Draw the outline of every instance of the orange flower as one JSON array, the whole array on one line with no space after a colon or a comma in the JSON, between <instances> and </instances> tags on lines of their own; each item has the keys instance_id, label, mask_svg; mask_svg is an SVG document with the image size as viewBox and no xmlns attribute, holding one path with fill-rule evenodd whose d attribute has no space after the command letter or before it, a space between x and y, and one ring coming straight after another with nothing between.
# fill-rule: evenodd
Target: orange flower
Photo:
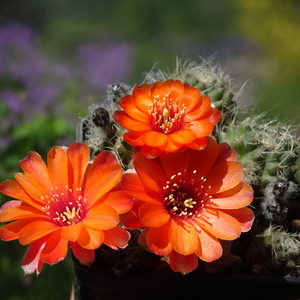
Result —
<instances>
[{"instance_id":1,"label":"orange flower","mask_svg":"<svg viewBox=\"0 0 300 300\"><path fill-rule=\"evenodd\" d=\"M214 125L221 119L221 115L220 111L212 107L211 101L209 97L200 95L200 90L193 87L187 84L182 84L180 81L168 80L165 82L155 82L153 86L147 84L143 84L134 88L132 95L127 95L120 100L119 104L123 109L123 111L115 111L114 118L120 125L129 130L124 136L125 141L131 145L136 146L140 146L143 154L149 158L155 158L163 152L172 152L177 150L183 146L194 149L203 149L207 144L206 136L210 134L213 130Z\"/></svg>"},{"instance_id":2,"label":"orange flower","mask_svg":"<svg viewBox=\"0 0 300 300\"><path fill-rule=\"evenodd\" d=\"M149 161L140 151L134 156L133 163L137 174L129 173L124 174L121 183L125 191L135 198L133 209L120 217L125 226L133 229L146 226L140 237L140 243L145 244L154 253L161 256L169 255L171 270L185 274L192 271L197 267L199 258L206 262L210 262L221 257L223 250L221 244L222 240L231 241L239 237L241 233L247 231L251 228L254 217L253 211L246 207L253 200L253 189L243 181L243 169L241 164L236 161L236 154L227 143L219 144L212 138L208 138L208 144L204 150L195 150L189 149L168 154L163 154Z\"/></svg>"},{"instance_id":3,"label":"orange flower","mask_svg":"<svg viewBox=\"0 0 300 300\"><path fill-rule=\"evenodd\" d=\"M114 249L123 248L127 245L130 235L127 231L119 226L119 215L128 211L132 205L132 200L126 193L121 190L119 183L123 172L114 155L107 151L100 153L95 159L93 163L89 165L89 147L83 143L74 143L69 148L53 147L48 154L47 161L47 166L37 152L30 152L27 157L19 163L24 173L15 173L15 180L6 180L0 184L0 192L21 201L9 201L1 207L0 222L12 222L0 227L0 237L5 241L18 239L22 245L30 245L22 261L22 267L27 275L36 271L38 276L44 263L52 265L57 263L65 258L69 243L75 256L82 264L91 264L94 260L94 250L103 243Z\"/></svg>"}]
</instances>

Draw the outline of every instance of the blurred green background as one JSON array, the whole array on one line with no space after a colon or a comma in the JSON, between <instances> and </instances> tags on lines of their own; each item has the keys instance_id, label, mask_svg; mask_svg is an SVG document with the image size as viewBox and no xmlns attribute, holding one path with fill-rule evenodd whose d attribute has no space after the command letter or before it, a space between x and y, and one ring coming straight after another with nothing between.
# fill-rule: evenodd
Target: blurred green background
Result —
<instances>
[{"instance_id":1,"label":"blurred green background","mask_svg":"<svg viewBox=\"0 0 300 300\"><path fill-rule=\"evenodd\" d=\"M76 125L80 117L86 114L88 106L105 98L107 85L122 81L132 85L142 83L145 74L155 66L165 71L175 68L176 57L198 61L214 56L216 60L230 76L237 92L243 87L243 92L238 100L240 104L255 108L259 112L268 111L268 116L299 125L300 103L300 0L147 0L108 0L1 0L0 5L0 181L12 177L12 173L20 171L18 163L32 149L45 156L53 145L68 145L75 140ZM0 242L0 298L4 300L35 299L69 299L73 277L72 263L70 257L54 266L45 266L40 276L30 275L24 276L20 263L26 249L15 242ZM1 204L8 199L1 195Z\"/></svg>"}]
</instances>

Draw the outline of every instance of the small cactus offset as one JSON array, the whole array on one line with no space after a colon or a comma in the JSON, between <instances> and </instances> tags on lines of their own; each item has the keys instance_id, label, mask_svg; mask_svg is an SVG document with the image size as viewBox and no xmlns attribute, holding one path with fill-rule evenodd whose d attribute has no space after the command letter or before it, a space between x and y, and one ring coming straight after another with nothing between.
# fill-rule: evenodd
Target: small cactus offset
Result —
<instances>
[{"instance_id":1,"label":"small cactus offset","mask_svg":"<svg viewBox=\"0 0 300 300\"><path fill-rule=\"evenodd\" d=\"M275 274L293 277L299 277L300 273L300 237L299 233L293 233L289 232L281 226L271 224L269 227L264 230L261 234L257 234L255 241L248 249L248 258L251 262L252 268L254 273L273 273Z\"/></svg>"},{"instance_id":2,"label":"small cactus offset","mask_svg":"<svg viewBox=\"0 0 300 300\"><path fill-rule=\"evenodd\" d=\"M95 104L89 107L88 115L81 119L77 128L77 141L87 143L91 151L91 159L93 160L95 156L104 150L109 150L117 156L125 169L126 169L131 159L132 154L123 138L124 131L126 130L113 121L112 116L115 110L119 108L118 101L124 96L131 91L131 87L123 83L118 83L108 86L107 94L107 98L104 104Z\"/></svg>"}]
</instances>

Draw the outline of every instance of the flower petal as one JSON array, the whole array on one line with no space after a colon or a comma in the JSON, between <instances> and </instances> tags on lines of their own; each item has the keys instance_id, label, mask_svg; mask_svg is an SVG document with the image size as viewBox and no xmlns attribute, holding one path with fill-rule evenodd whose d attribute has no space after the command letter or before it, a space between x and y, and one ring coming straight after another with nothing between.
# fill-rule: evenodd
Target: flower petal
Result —
<instances>
[{"instance_id":1,"label":"flower petal","mask_svg":"<svg viewBox=\"0 0 300 300\"><path fill-rule=\"evenodd\" d=\"M217 109L213 108L211 109L207 112L207 113L202 116L203 119L213 124L215 124L219 122L222 118L222 113Z\"/></svg>"},{"instance_id":2,"label":"flower petal","mask_svg":"<svg viewBox=\"0 0 300 300\"><path fill-rule=\"evenodd\" d=\"M56 146L55 146L48 152L47 159L48 170L50 179L52 183L52 187L56 188L57 187L60 189L65 189L65 187L69 185L68 178L68 163L66 151L62 147Z\"/></svg>"},{"instance_id":3,"label":"flower petal","mask_svg":"<svg viewBox=\"0 0 300 300\"><path fill-rule=\"evenodd\" d=\"M166 101L165 99L169 97L171 98L170 96L171 92L171 88L173 81L160 82L158 81L151 86L151 95L152 101L156 101L162 104ZM175 98L176 99L171 99L173 100L177 99Z\"/></svg>"},{"instance_id":4,"label":"flower petal","mask_svg":"<svg viewBox=\"0 0 300 300\"><path fill-rule=\"evenodd\" d=\"M229 210L224 210L224 214L225 213L231 216L240 222L241 226L241 230L242 232L246 232L250 230L252 226L255 216L254 212L249 208L247 207L242 207L244 208Z\"/></svg>"},{"instance_id":5,"label":"flower petal","mask_svg":"<svg viewBox=\"0 0 300 300\"><path fill-rule=\"evenodd\" d=\"M214 164L219 152L218 144L216 142L213 138L208 138L207 141L207 145L204 150L198 151L200 150L188 150L187 154L181 154L183 155L187 155L188 157L188 161L186 169L187 169L186 173L191 174L195 172L196 170L197 178L201 178L202 177L207 178L207 175L210 170Z\"/></svg>"},{"instance_id":6,"label":"flower petal","mask_svg":"<svg viewBox=\"0 0 300 300\"><path fill-rule=\"evenodd\" d=\"M140 220L138 216L140 206L145 203L143 201L135 200L134 200L132 209L126 213L121 215L120 216L120 221L126 228L131 229L138 229L143 227L143 225Z\"/></svg>"},{"instance_id":7,"label":"flower petal","mask_svg":"<svg viewBox=\"0 0 300 300\"><path fill-rule=\"evenodd\" d=\"M186 108L185 112L187 117L193 109L194 110L196 106L198 107L199 102L202 104L200 93L200 90L191 86L186 86L184 90L185 91L182 91L178 98L179 98L179 106L181 107L184 105Z\"/></svg>"},{"instance_id":8,"label":"flower petal","mask_svg":"<svg viewBox=\"0 0 300 300\"><path fill-rule=\"evenodd\" d=\"M214 166L206 176L207 180L204 184L210 189L209 193L212 195L228 190L235 187L237 185L242 181L244 175L243 170L242 164L238 162L234 161L230 161L228 162L224 162Z\"/></svg>"},{"instance_id":9,"label":"flower petal","mask_svg":"<svg viewBox=\"0 0 300 300\"><path fill-rule=\"evenodd\" d=\"M146 145L142 145L141 148L141 152L146 158L150 159L158 157L164 150L165 152L166 147L168 147L170 140L169 138L168 141L167 145L164 145L162 146L163 150L162 150L157 147L151 147Z\"/></svg>"},{"instance_id":10,"label":"flower petal","mask_svg":"<svg viewBox=\"0 0 300 300\"><path fill-rule=\"evenodd\" d=\"M117 227L107 230L104 231L104 239L103 243L109 247L115 250L118 250L118 248L122 248L121 249L125 248L128 244L131 234L123 228L119 226L115 226Z\"/></svg>"},{"instance_id":11,"label":"flower petal","mask_svg":"<svg viewBox=\"0 0 300 300\"><path fill-rule=\"evenodd\" d=\"M167 180L166 175L157 161L153 160L150 161L140 152L135 155L133 160L133 164L143 184L155 191L159 193L163 193L163 187L165 184Z\"/></svg>"},{"instance_id":12,"label":"flower petal","mask_svg":"<svg viewBox=\"0 0 300 300\"><path fill-rule=\"evenodd\" d=\"M195 169L198 178L205 177L208 172L214 164L216 159L218 155L218 145L214 139L210 138L208 144L203 151L184 149L186 150L179 151L172 153L166 154L162 154L159 158L161 162L163 168L168 178L179 173L182 173L183 170L187 170L184 172L189 176L194 173ZM198 161L200 163L194 163Z\"/></svg>"},{"instance_id":13,"label":"flower petal","mask_svg":"<svg viewBox=\"0 0 300 300\"><path fill-rule=\"evenodd\" d=\"M162 83L162 86L165 86L165 90L164 94L170 94L170 97L173 101L179 99L182 94L185 93L187 88L186 87L183 83L178 80L174 80L170 79ZM189 99L188 100L187 102L191 102L193 100Z\"/></svg>"},{"instance_id":14,"label":"flower petal","mask_svg":"<svg viewBox=\"0 0 300 300\"><path fill-rule=\"evenodd\" d=\"M211 100L208 96L204 95L205 96L200 96L200 91L196 89L192 89L190 93L194 93L193 97L194 99L198 99L198 101L192 109L188 111L186 111L185 121L191 121L199 119L211 108ZM197 91L199 92L199 95L196 95ZM189 90L186 90L186 94L188 91ZM200 98L200 102L199 100Z\"/></svg>"},{"instance_id":15,"label":"flower petal","mask_svg":"<svg viewBox=\"0 0 300 300\"><path fill-rule=\"evenodd\" d=\"M35 218L27 218L29 219L24 219L18 220L2 226L1 228L0 226L0 238L4 241L9 241L13 240L18 239L19 235L19 232L26 226L35 220L37 219Z\"/></svg>"},{"instance_id":16,"label":"flower petal","mask_svg":"<svg viewBox=\"0 0 300 300\"><path fill-rule=\"evenodd\" d=\"M241 224L235 218L224 212L220 210L206 209L205 213L201 213L201 217L193 219L200 225L200 227L212 235L220 239L227 240L233 240L239 237L241 233Z\"/></svg>"},{"instance_id":17,"label":"flower petal","mask_svg":"<svg viewBox=\"0 0 300 300\"><path fill-rule=\"evenodd\" d=\"M78 222L77 224L69 226L62 226L61 229L61 237L68 241L76 242L78 238L80 235L81 231L83 227L83 223L82 222Z\"/></svg>"},{"instance_id":18,"label":"flower petal","mask_svg":"<svg viewBox=\"0 0 300 300\"><path fill-rule=\"evenodd\" d=\"M175 219L171 219L171 225L169 233L169 240L172 245L174 250L180 254L184 255L188 255L192 254L196 251L199 246L199 239L196 231L194 226L193 226L189 223L184 221L184 220L177 219L173 218Z\"/></svg>"},{"instance_id":19,"label":"flower petal","mask_svg":"<svg viewBox=\"0 0 300 300\"><path fill-rule=\"evenodd\" d=\"M48 174L48 170L47 167L42 158L38 153L31 151L24 159L20 161L20 165L23 171L30 174L43 184L45 186L49 188L51 187L51 182Z\"/></svg>"},{"instance_id":20,"label":"flower petal","mask_svg":"<svg viewBox=\"0 0 300 300\"><path fill-rule=\"evenodd\" d=\"M143 112L139 109L138 108L133 100L132 96L128 95L124 96L119 102L119 104L124 110L129 117L137 121L147 123L149 120L149 116L148 112L146 113Z\"/></svg>"},{"instance_id":21,"label":"flower petal","mask_svg":"<svg viewBox=\"0 0 300 300\"><path fill-rule=\"evenodd\" d=\"M88 145L84 143L74 143L69 146L67 150L68 164L68 175L69 179L68 179L70 187L71 188L75 190L77 188L82 186L83 179L90 159L90 151Z\"/></svg>"},{"instance_id":22,"label":"flower petal","mask_svg":"<svg viewBox=\"0 0 300 300\"><path fill-rule=\"evenodd\" d=\"M220 143L219 146L219 154L217 159L215 163L215 165L216 165L222 162L227 161L236 161L237 159L237 155L236 151L235 151L226 143Z\"/></svg>"},{"instance_id":23,"label":"flower petal","mask_svg":"<svg viewBox=\"0 0 300 300\"><path fill-rule=\"evenodd\" d=\"M167 223L170 218L169 214L162 203L158 202L156 203L158 204L146 203L142 205L141 206L139 210L139 216L141 221L144 226L151 227L159 227Z\"/></svg>"},{"instance_id":24,"label":"flower petal","mask_svg":"<svg viewBox=\"0 0 300 300\"><path fill-rule=\"evenodd\" d=\"M185 130L181 130L173 133L167 136L171 139L174 143L185 145L184 144L193 142L194 141L196 137L195 133L190 130L191 129L187 129Z\"/></svg>"},{"instance_id":25,"label":"flower petal","mask_svg":"<svg viewBox=\"0 0 300 300\"><path fill-rule=\"evenodd\" d=\"M166 154L166 153L162 154L158 159L159 159L161 164L168 179L175 175L177 176L177 174L188 168L188 165L190 152L185 150L181 150L176 152Z\"/></svg>"},{"instance_id":26,"label":"flower petal","mask_svg":"<svg viewBox=\"0 0 300 300\"><path fill-rule=\"evenodd\" d=\"M97 229L93 229L88 227L83 227L77 240L77 243L82 247L86 249L92 250L97 248L100 247L104 240L104 235L103 231Z\"/></svg>"},{"instance_id":27,"label":"flower petal","mask_svg":"<svg viewBox=\"0 0 300 300\"><path fill-rule=\"evenodd\" d=\"M41 207L45 205L44 204L42 198L44 196L49 194L49 192L48 188L39 182L35 177L28 173L15 173L14 176L18 183L25 191L25 192L29 194L30 198L26 197L25 199L18 199L24 201L28 203L28 204L41 209ZM33 200L29 199L31 198L35 199Z\"/></svg>"},{"instance_id":28,"label":"flower petal","mask_svg":"<svg viewBox=\"0 0 300 300\"><path fill-rule=\"evenodd\" d=\"M85 217L82 221L83 225L93 229L104 230L110 229L118 225L119 221L119 217L117 213L112 207L105 205L101 205L99 206L95 206L90 209L87 213Z\"/></svg>"},{"instance_id":29,"label":"flower petal","mask_svg":"<svg viewBox=\"0 0 300 300\"><path fill-rule=\"evenodd\" d=\"M182 143L178 143L171 139L169 135L168 137L167 144L162 146L157 147L162 151L160 152L159 151L157 155L153 155L153 159L154 158L160 155L161 152L171 153L172 152L176 151L182 147L183 146Z\"/></svg>"},{"instance_id":30,"label":"flower petal","mask_svg":"<svg viewBox=\"0 0 300 300\"><path fill-rule=\"evenodd\" d=\"M214 208L227 209L234 209L241 208L248 205L252 202L253 198L253 189L248 185L242 182L233 187L233 188L223 192L215 194L213 196L211 199L209 206Z\"/></svg>"},{"instance_id":31,"label":"flower petal","mask_svg":"<svg viewBox=\"0 0 300 300\"><path fill-rule=\"evenodd\" d=\"M39 275L43 266L44 263L40 260L40 256L43 249L45 245L45 241L46 237L45 238L37 240L30 245L23 258L21 264L21 266L25 274L31 274L35 272L36 270L36 274Z\"/></svg>"},{"instance_id":32,"label":"flower petal","mask_svg":"<svg viewBox=\"0 0 300 300\"><path fill-rule=\"evenodd\" d=\"M92 165L88 169L85 175L82 191L83 191L84 196L87 200L86 204L86 208L88 209L93 206L96 201L105 194L118 184L121 178L123 172L121 167L116 158L111 152L107 151L103 151L96 157Z\"/></svg>"},{"instance_id":33,"label":"flower petal","mask_svg":"<svg viewBox=\"0 0 300 300\"><path fill-rule=\"evenodd\" d=\"M131 145L136 146L140 146L144 145L144 136L148 131L132 131L125 133L123 136L126 142Z\"/></svg>"},{"instance_id":34,"label":"flower petal","mask_svg":"<svg viewBox=\"0 0 300 300\"><path fill-rule=\"evenodd\" d=\"M195 254L187 255L182 255L176 252L177 251L173 251L169 254L170 262L170 266L173 271L182 273L184 275L193 271L197 268L198 264L198 258Z\"/></svg>"},{"instance_id":35,"label":"flower petal","mask_svg":"<svg viewBox=\"0 0 300 300\"><path fill-rule=\"evenodd\" d=\"M207 138L205 137L201 137L203 138L196 138L193 142L189 143L187 143L184 145L188 148L196 150L201 150L205 148L207 144Z\"/></svg>"},{"instance_id":36,"label":"flower petal","mask_svg":"<svg viewBox=\"0 0 300 300\"><path fill-rule=\"evenodd\" d=\"M26 205L20 205L15 207L9 208L5 210L0 211L0 222L6 222L15 220L20 219L36 217L39 217L48 219L48 216L35 208L31 206Z\"/></svg>"},{"instance_id":37,"label":"flower petal","mask_svg":"<svg viewBox=\"0 0 300 300\"><path fill-rule=\"evenodd\" d=\"M17 207L22 205L26 205L27 204L23 202L18 200L12 200L10 201L9 201L3 204L0 208L0 212L1 212L8 209Z\"/></svg>"},{"instance_id":38,"label":"flower petal","mask_svg":"<svg viewBox=\"0 0 300 300\"><path fill-rule=\"evenodd\" d=\"M153 103L150 94L150 90L151 88L149 84L143 84L133 89L132 96L135 104L139 110L145 114L148 114L149 108L152 104Z\"/></svg>"},{"instance_id":39,"label":"flower petal","mask_svg":"<svg viewBox=\"0 0 300 300\"><path fill-rule=\"evenodd\" d=\"M190 123L190 129L197 137L198 138L204 137L212 133L214 126L211 122L205 120L201 120L202 119L198 120L192 121Z\"/></svg>"},{"instance_id":40,"label":"flower petal","mask_svg":"<svg viewBox=\"0 0 300 300\"><path fill-rule=\"evenodd\" d=\"M199 247L195 253L201 260L208 262L214 261L222 256L223 250L221 245L218 239L204 230L199 230L198 233L199 238L200 242Z\"/></svg>"},{"instance_id":41,"label":"flower petal","mask_svg":"<svg viewBox=\"0 0 300 300\"><path fill-rule=\"evenodd\" d=\"M45 246L41 253L41 260L46 263L52 265L57 263L65 258L67 254L68 248L68 241L61 237L60 231L56 231L52 233L51 233L47 239L45 245Z\"/></svg>"},{"instance_id":42,"label":"flower petal","mask_svg":"<svg viewBox=\"0 0 300 300\"><path fill-rule=\"evenodd\" d=\"M60 227L51 222L47 221L44 219L35 219L35 221L33 221L28 224L21 229L18 236L19 240L22 245L26 245L31 243L36 240L41 238L57 230L60 230Z\"/></svg>"},{"instance_id":43,"label":"flower petal","mask_svg":"<svg viewBox=\"0 0 300 300\"><path fill-rule=\"evenodd\" d=\"M134 130L138 129L140 131L148 131L152 130L151 126L147 123L138 121L131 118L123 111L115 111L114 115L114 119L119 123L121 124L121 126L129 130Z\"/></svg>"},{"instance_id":44,"label":"flower petal","mask_svg":"<svg viewBox=\"0 0 300 300\"><path fill-rule=\"evenodd\" d=\"M161 197L159 193L154 193L154 190L152 193L145 190L145 188L137 174L129 173L127 173L123 175L121 182L121 184L125 192L129 194L130 196L139 200L144 201L151 203L157 203L157 201L159 201ZM157 199L156 196L160 198Z\"/></svg>"},{"instance_id":45,"label":"flower petal","mask_svg":"<svg viewBox=\"0 0 300 300\"><path fill-rule=\"evenodd\" d=\"M72 249L72 251L74 255L79 261L81 264L90 266L94 261L95 259L95 254L94 250L92 250L86 249L82 247L77 243L75 243L71 242L70 245Z\"/></svg>"},{"instance_id":46,"label":"flower petal","mask_svg":"<svg viewBox=\"0 0 300 300\"><path fill-rule=\"evenodd\" d=\"M169 241L169 235L171 222L168 222L158 228L149 228L149 229L146 236L146 241L149 248L152 252L158 255L164 256L170 254L170 252L174 249Z\"/></svg>"},{"instance_id":47,"label":"flower petal","mask_svg":"<svg viewBox=\"0 0 300 300\"><path fill-rule=\"evenodd\" d=\"M0 185L0 192L15 199L19 199L36 208L40 208L42 206L41 205L40 201L37 201L30 197L20 185L17 181L13 180L4 180Z\"/></svg>"},{"instance_id":48,"label":"flower petal","mask_svg":"<svg viewBox=\"0 0 300 300\"><path fill-rule=\"evenodd\" d=\"M154 147L162 146L162 147L167 144L168 136L164 134L159 132L154 131L150 131L144 134L146 135L143 136L143 140L145 144L149 146Z\"/></svg>"},{"instance_id":49,"label":"flower petal","mask_svg":"<svg viewBox=\"0 0 300 300\"><path fill-rule=\"evenodd\" d=\"M132 208L133 202L132 197L129 196L126 192L121 190L119 190L115 191L109 192L102 197L99 201L102 205L106 205L111 207L119 214L123 214L127 212ZM98 203L97 201L96 206Z\"/></svg>"}]
</instances>

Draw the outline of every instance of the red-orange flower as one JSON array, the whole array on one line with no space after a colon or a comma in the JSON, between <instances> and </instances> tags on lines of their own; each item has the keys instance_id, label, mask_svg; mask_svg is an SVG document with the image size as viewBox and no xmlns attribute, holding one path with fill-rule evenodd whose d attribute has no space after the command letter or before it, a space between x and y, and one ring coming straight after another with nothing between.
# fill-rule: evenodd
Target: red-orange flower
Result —
<instances>
[{"instance_id":1,"label":"red-orange flower","mask_svg":"<svg viewBox=\"0 0 300 300\"><path fill-rule=\"evenodd\" d=\"M1 207L0 216L0 222L10 222L0 228L0 238L6 241L18 239L22 245L30 245L22 261L22 267L26 274L35 272L39 274L44 263L52 265L57 263L65 258L69 243L75 256L82 264L91 264L94 260L94 250L103 243L114 249L123 248L127 245L130 235L127 231L119 226L119 215L128 211L132 205L132 200L120 187L119 182L123 173L122 169L112 152L105 151L99 154L90 165L89 160L90 156L88 146L83 143L74 143L69 148L59 147L53 147L48 154L46 165L38 153L30 152L27 157L19 163L24 172L15 174L15 180L6 180L0 184L0 192L18 200L9 201Z\"/></svg>"},{"instance_id":2,"label":"red-orange flower","mask_svg":"<svg viewBox=\"0 0 300 300\"><path fill-rule=\"evenodd\" d=\"M147 84L143 84L133 89L132 95L127 95L120 100L119 105L124 109L115 112L114 118L120 125L129 130L124 136L125 141L131 145L136 146L140 146L143 154L149 158L155 157L159 155L163 152L172 152L177 150L183 146L194 149L201 149L205 147L207 142L206 138L213 130L214 125L221 120L221 112L213 107L209 96L202 96L199 89L193 87L187 84L183 84L179 81L172 80L168 80L164 82L155 82L153 86Z\"/></svg>"},{"instance_id":3,"label":"red-orange flower","mask_svg":"<svg viewBox=\"0 0 300 300\"><path fill-rule=\"evenodd\" d=\"M212 138L208 138L208 144L204 150L195 150L189 149L168 154L163 154L149 161L140 151L134 156L133 163L137 174L131 173L124 174L121 183L125 191L135 198L134 208L120 219L129 228L145 227L140 237L140 243L145 243L150 250L160 256L169 256L172 270L184 273L190 272L197 267L199 258L206 262L210 262L221 257L223 251L220 240L232 241L240 236L241 232L247 231L251 228L254 217L253 211L246 207L253 200L253 189L243 181L243 169L241 164L236 161L236 154L227 143L219 144Z\"/></svg>"}]
</instances>

